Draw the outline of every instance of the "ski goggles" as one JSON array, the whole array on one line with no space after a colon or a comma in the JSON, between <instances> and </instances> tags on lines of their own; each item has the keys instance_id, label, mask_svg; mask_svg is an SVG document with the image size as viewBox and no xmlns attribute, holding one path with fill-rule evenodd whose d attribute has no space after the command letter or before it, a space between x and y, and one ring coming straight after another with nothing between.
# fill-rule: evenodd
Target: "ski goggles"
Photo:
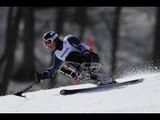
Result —
<instances>
[{"instance_id":1,"label":"ski goggles","mask_svg":"<svg viewBox=\"0 0 160 120\"><path fill-rule=\"evenodd\" d=\"M46 48L47 48L52 45L53 41L53 40L49 38L50 39L43 39L43 43Z\"/></svg>"}]
</instances>

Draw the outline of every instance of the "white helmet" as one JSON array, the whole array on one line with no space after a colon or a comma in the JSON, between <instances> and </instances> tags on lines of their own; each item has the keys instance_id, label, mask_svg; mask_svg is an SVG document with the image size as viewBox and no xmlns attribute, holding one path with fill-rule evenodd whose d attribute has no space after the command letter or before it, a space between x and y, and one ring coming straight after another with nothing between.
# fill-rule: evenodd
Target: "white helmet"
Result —
<instances>
[{"instance_id":1,"label":"white helmet","mask_svg":"<svg viewBox=\"0 0 160 120\"><path fill-rule=\"evenodd\" d=\"M51 39L52 41L56 40L59 36L58 34L53 31L48 31L50 32L45 33L42 38L43 38L43 40Z\"/></svg>"}]
</instances>

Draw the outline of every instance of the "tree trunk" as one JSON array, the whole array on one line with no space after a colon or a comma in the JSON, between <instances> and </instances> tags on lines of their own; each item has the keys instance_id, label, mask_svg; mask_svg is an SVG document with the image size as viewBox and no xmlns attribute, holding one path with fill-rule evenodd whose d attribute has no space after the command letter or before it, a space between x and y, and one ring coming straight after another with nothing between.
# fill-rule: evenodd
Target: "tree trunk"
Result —
<instances>
[{"instance_id":1,"label":"tree trunk","mask_svg":"<svg viewBox=\"0 0 160 120\"><path fill-rule=\"evenodd\" d=\"M54 32L58 32L56 33L61 34L63 31L63 25L65 21L66 15L65 16L66 7L58 7L57 10L56 22L55 29L56 31Z\"/></svg>"},{"instance_id":2,"label":"tree trunk","mask_svg":"<svg viewBox=\"0 0 160 120\"><path fill-rule=\"evenodd\" d=\"M75 21L80 27L80 31L79 38L82 42L83 41L83 37L87 23L87 7L77 7L75 12L74 19L75 17Z\"/></svg>"},{"instance_id":3,"label":"tree trunk","mask_svg":"<svg viewBox=\"0 0 160 120\"><path fill-rule=\"evenodd\" d=\"M154 40L154 44L153 49L154 47L153 54L153 65L157 67L159 70L160 68L160 7L157 7L156 16L155 33L154 31L155 36Z\"/></svg>"},{"instance_id":4,"label":"tree trunk","mask_svg":"<svg viewBox=\"0 0 160 120\"><path fill-rule=\"evenodd\" d=\"M113 15L113 21L112 34L111 32L112 36L111 34L112 38L112 43L111 54L112 52L111 65L112 65L111 68L111 75L114 76L115 74L117 60L116 53L118 49L119 33L120 21L121 9L123 8L119 7L116 7L114 12Z\"/></svg>"},{"instance_id":5,"label":"tree trunk","mask_svg":"<svg viewBox=\"0 0 160 120\"><path fill-rule=\"evenodd\" d=\"M21 8L17 7L19 8L14 8L10 7L8 13L7 23L6 36L6 40L4 53L3 57L4 56L3 60L5 64L4 69L3 75L2 77L2 81L0 85L0 95L5 95L7 91L7 86L8 88L9 81L12 77L13 68L14 64L14 53L16 48L16 44L18 33L18 29L21 17ZM14 14L15 11L15 16Z\"/></svg>"},{"instance_id":6,"label":"tree trunk","mask_svg":"<svg viewBox=\"0 0 160 120\"><path fill-rule=\"evenodd\" d=\"M24 7L23 9L24 27L23 37L22 39L24 42L24 48L23 46L24 50L23 59L22 63L20 67L17 71L15 75L15 79L20 80L18 81L22 81L29 80L30 81L34 79L34 75L36 70L35 69L35 61L34 48L35 44L34 41L35 43L34 34L34 8L30 7Z\"/></svg>"}]
</instances>

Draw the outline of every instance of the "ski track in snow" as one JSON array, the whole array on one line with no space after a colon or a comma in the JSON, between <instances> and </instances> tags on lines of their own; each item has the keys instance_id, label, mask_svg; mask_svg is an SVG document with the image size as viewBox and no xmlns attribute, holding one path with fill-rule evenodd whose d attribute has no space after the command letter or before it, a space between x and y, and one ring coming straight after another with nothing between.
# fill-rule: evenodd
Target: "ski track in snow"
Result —
<instances>
[{"instance_id":1,"label":"ski track in snow","mask_svg":"<svg viewBox=\"0 0 160 120\"><path fill-rule=\"evenodd\" d=\"M159 88L160 82L160 73L151 73L149 74L129 76L124 78L118 79L116 80L120 82L122 81L126 81L138 78L145 78L143 82L137 84L120 87L115 88L106 90L98 90L90 92L82 93L76 93L78 94L64 96L59 94L60 89L72 89L90 87L96 86L91 84L86 84L74 86L70 86L62 87L54 89L46 90L41 90L33 92L27 92L22 95L26 95L26 98L24 98L13 95L0 96L0 113L159 113L160 111L160 86Z\"/></svg>"}]
</instances>

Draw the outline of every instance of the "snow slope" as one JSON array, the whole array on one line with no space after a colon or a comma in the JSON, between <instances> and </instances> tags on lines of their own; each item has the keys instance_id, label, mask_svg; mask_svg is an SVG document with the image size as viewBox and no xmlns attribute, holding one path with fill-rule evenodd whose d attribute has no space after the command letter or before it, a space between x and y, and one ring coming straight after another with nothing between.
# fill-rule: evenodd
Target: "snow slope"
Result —
<instances>
[{"instance_id":1,"label":"snow slope","mask_svg":"<svg viewBox=\"0 0 160 120\"><path fill-rule=\"evenodd\" d=\"M149 73L151 74L137 75L133 76L129 76L125 78L120 79L116 80L120 82L122 81L126 81L131 79L144 77L146 79L141 83L140 83L123 87L106 90L100 90L92 92L74 94L74 95L63 96L59 94L59 91L64 88L72 89L77 88L81 88L95 86L91 84L88 84L73 86L62 87L54 89L47 90L43 90L32 92L27 92L23 94L26 95L26 98L19 97L12 95L0 96L0 113L160 113L160 73Z\"/></svg>"}]
</instances>

